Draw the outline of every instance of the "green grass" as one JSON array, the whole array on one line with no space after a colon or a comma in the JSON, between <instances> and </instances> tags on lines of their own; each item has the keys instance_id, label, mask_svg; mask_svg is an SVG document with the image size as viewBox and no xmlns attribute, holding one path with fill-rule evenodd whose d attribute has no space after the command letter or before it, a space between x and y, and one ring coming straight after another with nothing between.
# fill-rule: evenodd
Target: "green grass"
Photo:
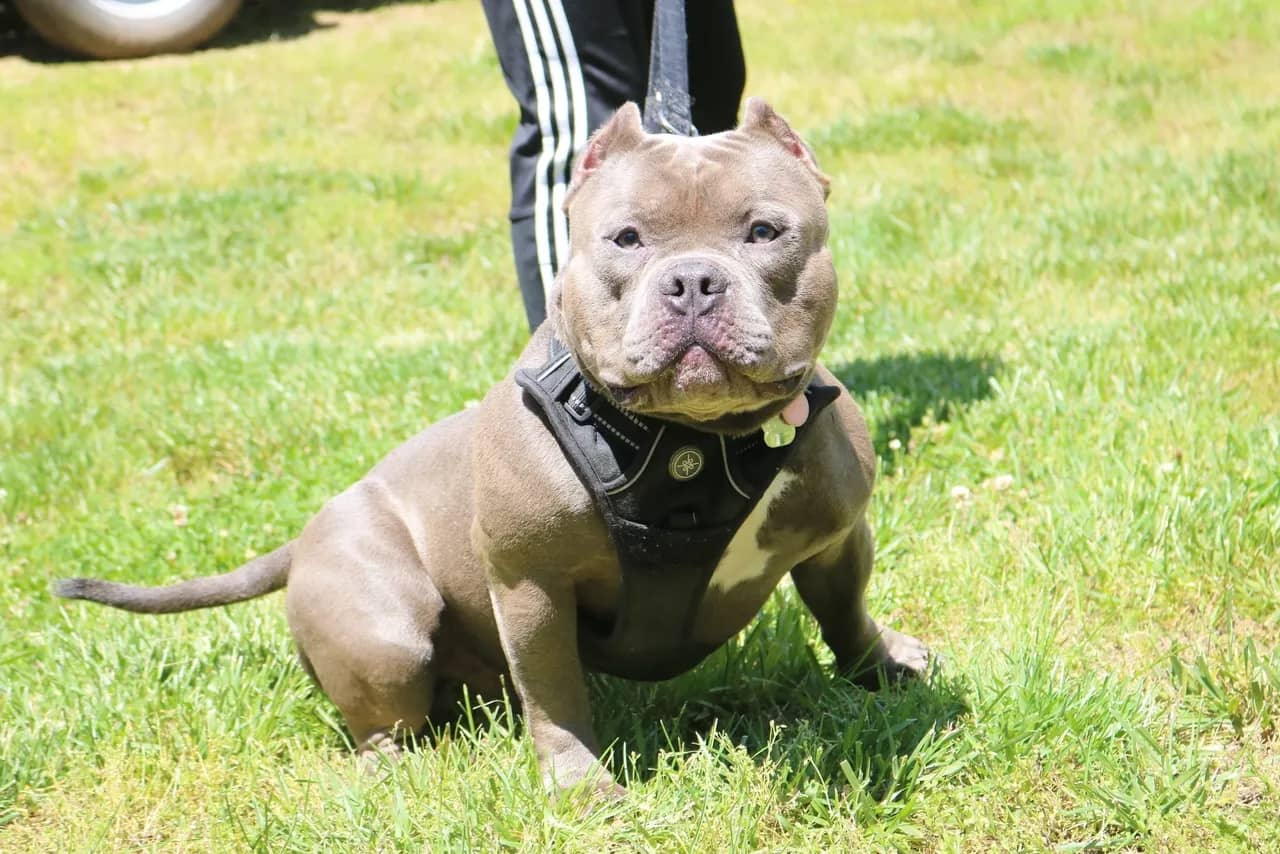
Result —
<instances>
[{"instance_id":1,"label":"green grass","mask_svg":"<svg viewBox=\"0 0 1280 854\"><path fill-rule=\"evenodd\" d=\"M0 850L170 850L1001 850L1280 851L1280 124L1280 10L1266 0L1010 2L740 3L751 82L807 135L833 180L831 237L843 294L825 359L854 390L869 416L883 471L872 510L880 555L870 594L876 614L930 642L944 660L928 681L871 695L830 676L830 657L791 588L783 588L741 638L688 676L655 686L594 679L596 724L631 795L588 814L545 799L520 721L492 706L377 779L359 775L335 711L295 664L278 596L216 612L148 619L52 599L50 580L80 573L154 583L227 569L291 536L317 508L409 435L477 398L505 371L526 337L505 241L506 153L513 115L476 3L452 0L313 14L328 26L276 41L253 39L256 9L216 48L193 55L112 64L42 63L0 56Z\"/></svg>"}]
</instances>

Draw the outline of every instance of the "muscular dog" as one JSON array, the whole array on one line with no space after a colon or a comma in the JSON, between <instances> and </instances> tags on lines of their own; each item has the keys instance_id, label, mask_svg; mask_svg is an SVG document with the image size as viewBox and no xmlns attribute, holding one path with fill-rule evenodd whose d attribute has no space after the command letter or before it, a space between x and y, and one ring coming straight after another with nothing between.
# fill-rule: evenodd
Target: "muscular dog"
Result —
<instances>
[{"instance_id":1,"label":"muscular dog","mask_svg":"<svg viewBox=\"0 0 1280 854\"><path fill-rule=\"evenodd\" d=\"M599 761L583 670L590 668L641 679L665 678L688 669L746 626L787 572L815 617L840 669L863 680L920 672L928 657L921 642L873 622L863 602L874 551L866 514L876 463L863 417L853 400L818 360L836 306L837 286L827 241L826 182L806 145L768 105L753 98L736 130L695 139L644 133L636 106L626 105L593 137L577 163L566 197L572 252L550 299L549 316L512 370L477 407L445 419L396 449L359 482L327 503L295 540L226 574L150 589L90 579L64 580L56 592L140 612L174 612L240 601L286 587L286 614L304 666L340 710L361 752L389 753L456 698L459 684L493 697L507 679L515 688L549 786L565 787L586 781L606 791L619 790Z\"/></svg>"}]
</instances>

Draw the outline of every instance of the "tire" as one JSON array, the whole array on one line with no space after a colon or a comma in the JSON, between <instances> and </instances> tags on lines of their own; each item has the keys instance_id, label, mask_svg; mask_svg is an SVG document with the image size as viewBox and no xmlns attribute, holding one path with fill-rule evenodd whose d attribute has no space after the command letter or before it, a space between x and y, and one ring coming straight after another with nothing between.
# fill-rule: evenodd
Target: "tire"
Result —
<instances>
[{"instance_id":1,"label":"tire","mask_svg":"<svg viewBox=\"0 0 1280 854\"><path fill-rule=\"evenodd\" d=\"M44 39L57 46L77 54L100 59L128 58L189 50L210 38L226 24L239 8L242 0L12 0L20 14Z\"/></svg>"}]
</instances>

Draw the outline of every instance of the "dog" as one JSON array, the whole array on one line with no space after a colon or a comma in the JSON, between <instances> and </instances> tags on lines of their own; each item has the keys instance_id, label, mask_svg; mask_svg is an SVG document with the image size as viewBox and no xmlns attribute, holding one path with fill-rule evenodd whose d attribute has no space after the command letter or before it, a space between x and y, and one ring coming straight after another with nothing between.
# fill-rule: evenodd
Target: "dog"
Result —
<instances>
[{"instance_id":1,"label":"dog","mask_svg":"<svg viewBox=\"0 0 1280 854\"><path fill-rule=\"evenodd\" d=\"M929 659L924 643L874 622L863 598L874 557L866 513L875 475L875 457L864 418L849 394L818 361L838 299L825 204L829 184L804 142L766 102L752 98L737 129L700 138L646 134L636 105L627 103L590 140L575 164L566 199L572 251L549 299L549 314L510 373L477 406L442 420L392 452L357 483L328 502L293 541L228 573L151 589L92 579L65 579L55 592L138 612L174 612L228 604L284 588L286 613L302 664L338 708L362 755L396 755L405 739L457 706L461 686L490 697L513 685L550 790L586 785L605 793L622 792L600 761L584 675L588 668L635 679L665 679L687 670L743 629L788 572L843 672L868 684L923 671Z\"/></svg>"}]
</instances>

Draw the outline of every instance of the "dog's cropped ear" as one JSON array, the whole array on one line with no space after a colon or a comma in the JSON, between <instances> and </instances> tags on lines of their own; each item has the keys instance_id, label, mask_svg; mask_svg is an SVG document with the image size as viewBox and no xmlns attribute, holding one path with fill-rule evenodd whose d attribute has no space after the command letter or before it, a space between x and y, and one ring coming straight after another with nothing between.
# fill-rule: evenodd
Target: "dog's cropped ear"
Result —
<instances>
[{"instance_id":1,"label":"dog's cropped ear","mask_svg":"<svg viewBox=\"0 0 1280 854\"><path fill-rule=\"evenodd\" d=\"M564 204L566 210L571 199L584 182L600 169L606 160L635 147L643 140L646 134L643 128L640 110L634 102L627 102L602 126L594 133L581 153L577 157Z\"/></svg>"},{"instance_id":2,"label":"dog's cropped ear","mask_svg":"<svg viewBox=\"0 0 1280 854\"><path fill-rule=\"evenodd\" d=\"M747 100L745 116L739 127L741 131L761 133L773 138L806 167L820 184L825 199L830 193L830 180L818 166L810 148L778 113L763 99L752 97Z\"/></svg>"}]
</instances>

